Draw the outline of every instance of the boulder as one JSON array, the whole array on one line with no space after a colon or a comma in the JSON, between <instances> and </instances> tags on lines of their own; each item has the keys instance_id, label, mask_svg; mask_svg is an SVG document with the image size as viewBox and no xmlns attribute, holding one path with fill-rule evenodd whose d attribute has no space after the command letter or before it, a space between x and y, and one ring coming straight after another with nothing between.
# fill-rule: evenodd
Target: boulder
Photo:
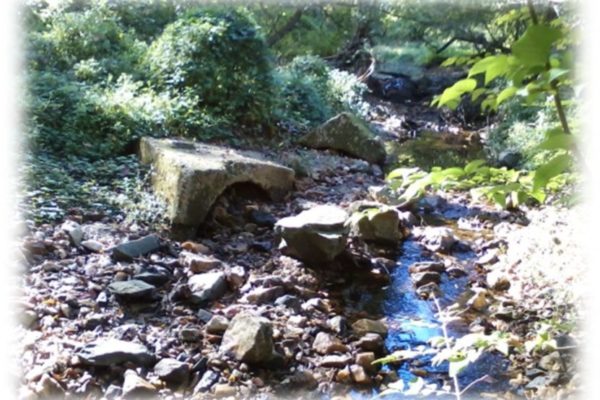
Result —
<instances>
[{"instance_id":1,"label":"boulder","mask_svg":"<svg viewBox=\"0 0 600 400\"><path fill-rule=\"evenodd\" d=\"M379 139L374 136L365 123L358 118L348 113L342 113L327 121L305 136L301 138L300 143L309 147L319 149L327 149L336 150L357 158L359 158L375 164L381 164L385 162L386 156L386 152L383 144Z\"/></svg>"},{"instance_id":2,"label":"boulder","mask_svg":"<svg viewBox=\"0 0 600 400\"><path fill-rule=\"evenodd\" d=\"M222 272L209 272L195 275L189 278L188 283L191 293L191 301L198 304L218 299L225 294L227 288L226 275Z\"/></svg>"},{"instance_id":3,"label":"boulder","mask_svg":"<svg viewBox=\"0 0 600 400\"><path fill-rule=\"evenodd\" d=\"M273 333L271 323L268 319L246 312L241 312L231 320L222 340L220 348L220 352L230 354L239 361L256 364L260 364L268 362L272 360L274 351L273 344Z\"/></svg>"},{"instance_id":4,"label":"boulder","mask_svg":"<svg viewBox=\"0 0 600 400\"><path fill-rule=\"evenodd\" d=\"M428 227L424 229L424 230L420 239L421 243L429 250L434 252L438 251L443 252L449 252L454 244L458 241L457 240L453 233L451 229L444 227Z\"/></svg>"},{"instance_id":5,"label":"boulder","mask_svg":"<svg viewBox=\"0 0 600 400\"><path fill-rule=\"evenodd\" d=\"M259 153L239 151L221 147L180 140L146 138L141 138L139 150L141 162L154 165L153 186L158 195L168 203L168 216L175 227L190 229L198 226L204 221L216 199L230 186L236 183L252 183L264 190L273 200L279 200L294 187L294 170L266 160Z\"/></svg>"},{"instance_id":6,"label":"boulder","mask_svg":"<svg viewBox=\"0 0 600 400\"><path fill-rule=\"evenodd\" d=\"M341 208L329 205L321 205L300 213L296 216L283 218L276 223L276 231L283 240L282 247L284 254L296 258L309 264L323 264L331 261L344 250L349 231L349 227L345 224L349 215Z\"/></svg>"},{"instance_id":7,"label":"boulder","mask_svg":"<svg viewBox=\"0 0 600 400\"><path fill-rule=\"evenodd\" d=\"M393 207L381 207L368 209L355 214L351 219L352 232L365 241L387 244L398 244L403 238L398 212Z\"/></svg>"},{"instance_id":8,"label":"boulder","mask_svg":"<svg viewBox=\"0 0 600 400\"><path fill-rule=\"evenodd\" d=\"M110 366L127 362L142 366L150 366L154 361L154 355L143 345L138 343L113 339L106 339L86 344L76 355L86 364L94 366Z\"/></svg>"}]
</instances>

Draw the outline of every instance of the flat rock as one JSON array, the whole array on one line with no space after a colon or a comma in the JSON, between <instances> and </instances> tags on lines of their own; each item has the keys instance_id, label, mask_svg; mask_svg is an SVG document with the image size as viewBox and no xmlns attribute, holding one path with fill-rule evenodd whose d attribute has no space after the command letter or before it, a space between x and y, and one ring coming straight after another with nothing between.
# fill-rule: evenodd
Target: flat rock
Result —
<instances>
[{"instance_id":1,"label":"flat rock","mask_svg":"<svg viewBox=\"0 0 600 400\"><path fill-rule=\"evenodd\" d=\"M131 261L135 258L139 257L157 250L161 247L159 236L153 235L148 235L148 236L135 240L119 244L112 249L112 258L117 261Z\"/></svg>"},{"instance_id":2,"label":"flat rock","mask_svg":"<svg viewBox=\"0 0 600 400\"><path fill-rule=\"evenodd\" d=\"M190 373L190 368L189 364L170 358L166 358L159 361L154 367L154 373L162 380L168 383L179 384L187 381L189 377Z\"/></svg>"},{"instance_id":3,"label":"flat rock","mask_svg":"<svg viewBox=\"0 0 600 400\"><path fill-rule=\"evenodd\" d=\"M155 359L153 354L143 345L138 343L113 339L104 339L85 345L76 355L86 364L97 366L111 366L122 363L129 362L142 366L148 366L152 364Z\"/></svg>"},{"instance_id":4,"label":"flat rock","mask_svg":"<svg viewBox=\"0 0 600 400\"><path fill-rule=\"evenodd\" d=\"M225 274L222 272L209 272L195 275L189 278L188 283L191 293L191 301L198 304L218 299L224 295L227 289L227 284Z\"/></svg>"},{"instance_id":5,"label":"flat rock","mask_svg":"<svg viewBox=\"0 0 600 400\"><path fill-rule=\"evenodd\" d=\"M263 156L254 152L244 152L231 149L188 141L165 139L154 139L145 137L140 140L139 154L142 163L153 165L156 172L153 177L153 186L156 193L168 203L167 215L174 225L189 227L196 227L204 221L216 199L232 184L245 182L255 184L267 192L273 200L282 199L294 186L294 170L266 160Z\"/></svg>"},{"instance_id":6,"label":"flat rock","mask_svg":"<svg viewBox=\"0 0 600 400\"><path fill-rule=\"evenodd\" d=\"M349 230L345 224L349 215L341 208L329 205L321 205L300 213L296 216L283 218L276 223L276 231L282 238L284 242L284 254L313 265L323 264L331 261L344 250Z\"/></svg>"},{"instance_id":7,"label":"flat rock","mask_svg":"<svg viewBox=\"0 0 600 400\"><path fill-rule=\"evenodd\" d=\"M377 320L373 320L364 318L358 320L352 324L352 330L359 336L363 336L368 333L374 333L386 337L388 331L386 325L382 322Z\"/></svg>"},{"instance_id":8,"label":"flat rock","mask_svg":"<svg viewBox=\"0 0 600 400\"><path fill-rule=\"evenodd\" d=\"M109 291L119 299L123 301L129 301L133 302L138 301L143 301L151 299L156 291L156 287L141 280L133 279L132 280L112 282L108 287Z\"/></svg>"},{"instance_id":9,"label":"flat rock","mask_svg":"<svg viewBox=\"0 0 600 400\"><path fill-rule=\"evenodd\" d=\"M124 381L122 391L123 397L127 398L132 397L143 397L150 396L156 393L157 391L156 387L151 384L147 381L139 376L134 370L130 369L125 371L124 377Z\"/></svg>"},{"instance_id":10,"label":"flat rock","mask_svg":"<svg viewBox=\"0 0 600 400\"><path fill-rule=\"evenodd\" d=\"M224 335L221 343L220 352L232 354L237 360L250 363L264 363L273 359L273 333L271 323L268 319L246 312L241 312L232 319Z\"/></svg>"},{"instance_id":11,"label":"flat rock","mask_svg":"<svg viewBox=\"0 0 600 400\"><path fill-rule=\"evenodd\" d=\"M300 143L312 148L321 149L329 149L336 150L357 158L362 159L375 164L381 164L385 162L386 156L385 148L382 142L371 132L366 124L358 118L349 113L342 113L327 121L308 134L301 138Z\"/></svg>"}]
</instances>

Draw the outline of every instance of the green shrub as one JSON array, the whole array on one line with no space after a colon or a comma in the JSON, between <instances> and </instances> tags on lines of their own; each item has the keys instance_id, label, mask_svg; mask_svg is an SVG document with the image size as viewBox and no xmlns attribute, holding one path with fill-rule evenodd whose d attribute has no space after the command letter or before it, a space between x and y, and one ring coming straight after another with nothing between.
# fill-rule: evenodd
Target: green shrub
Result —
<instances>
[{"instance_id":1,"label":"green shrub","mask_svg":"<svg viewBox=\"0 0 600 400\"><path fill-rule=\"evenodd\" d=\"M230 116L233 121L248 125L261 123L270 120L274 91L273 80L271 75L272 69L267 47L254 24L248 17L236 12L223 13L209 12L199 12L194 15L180 19L166 27L163 33L149 48L144 60L150 82L157 90L181 93L188 89L198 96L199 102L197 106L206 110L217 116Z\"/></svg>"},{"instance_id":2,"label":"green shrub","mask_svg":"<svg viewBox=\"0 0 600 400\"><path fill-rule=\"evenodd\" d=\"M28 65L35 70L52 68L65 71L70 70L72 66L82 61L92 59L96 59L106 72L117 76L121 73L132 70L145 49L144 43L137 40L133 31L125 29L120 23L118 15L104 2L98 2L79 9L60 12L40 12L37 22L32 18L27 19L32 23L27 28L32 30L28 36Z\"/></svg>"},{"instance_id":3,"label":"green shrub","mask_svg":"<svg viewBox=\"0 0 600 400\"><path fill-rule=\"evenodd\" d=\"M277 69L276 77L280 91L280 102L279 107L281 119L289 119L303 126L312 126L320 123L342 111L350 111L362 116L366 115L368 106L362 99L362 95L367 86L357 80L356 76L341 70L331 68L321 58L314 56L295 57L291 62Z\"/></svg>"}]
</instances>

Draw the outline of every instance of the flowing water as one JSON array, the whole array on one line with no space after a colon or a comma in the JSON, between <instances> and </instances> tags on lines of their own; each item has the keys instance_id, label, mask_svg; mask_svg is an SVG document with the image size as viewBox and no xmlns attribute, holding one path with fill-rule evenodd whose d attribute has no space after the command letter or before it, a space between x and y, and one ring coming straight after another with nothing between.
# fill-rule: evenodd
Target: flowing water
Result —
<instances>
[{"instance_id":1,"label":"flowing water","mask_svg":"<svg viewBox=\"0 0 600 400\"><path fill-rule=\"evenodd\" d=\"M408 272L409 266L418 261L434 261L429 252L424 252L422 246L411 236L403 243L395 266L390 272L391 283L385 288L365 288L347 291L343 302L351 309L362 311L374 316L384 316L389 329L385 344L388 354L398 350L414 349L420 346L429 346L429 339L443 335L441 324L437 316L437 310L433 301L421 299L417 294ZM484 157L481 147L467 148L462 144L449 143L446 137L424 134L420 138L398 145L399 162L403 157L413 164L428 170L433 164L445 167L463 165L470 160ZM473 385L463 398L480 398L479 392L503 392L510 389L507 378L503 374L509 363L501 354L486 352L459 374L459 385L462 389L485 374L493 378ZM448 380L448 362L433 366L431 360L432 354L419 356L415 361L383 365L383 370L394 370L406 386L417 379L415 365L427 384L436 383L440 390L443 382ZM444 226L451 228L459 240L468 243L480 237L488 239L493 235L488 231L467 231L457 228L458 219L476 215L478 211L456 204L449 204L441 213L422 215L427 225ZM444 308L469 295L468 276L450 279L447 274L442 274L440 306ZM476 254L465 246L465 250L455 251L450 256L468 272L473 271ZM448 334L452 337L460 337L470 332L467 321L448 324ZM358 399L367 399L377 395L377 390L370 393L354 391L352 397ZM408 397L399 393L384 396L391 399ZM435 398L455 398L450 394Z\"/></svg>"}]
</instances>

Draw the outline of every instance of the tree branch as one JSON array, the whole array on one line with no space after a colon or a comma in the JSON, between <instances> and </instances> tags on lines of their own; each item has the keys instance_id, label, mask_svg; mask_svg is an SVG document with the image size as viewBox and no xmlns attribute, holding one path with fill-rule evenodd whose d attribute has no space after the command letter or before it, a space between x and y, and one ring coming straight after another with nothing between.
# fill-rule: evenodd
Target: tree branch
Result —
<instances>
[{"instance_id":1,"label":"tree branch","mask_svg":"<svg viewBox=\"0 0 600 400\"><path fill-rule=\"evenodd\" d=\"M286 35L293 30L300 20L303 14L304 9L299 7L295 12L285 24L279 29L272 34L267 38L267 46L271 47L282 39Z\"/></svg>"}]
</instances>

